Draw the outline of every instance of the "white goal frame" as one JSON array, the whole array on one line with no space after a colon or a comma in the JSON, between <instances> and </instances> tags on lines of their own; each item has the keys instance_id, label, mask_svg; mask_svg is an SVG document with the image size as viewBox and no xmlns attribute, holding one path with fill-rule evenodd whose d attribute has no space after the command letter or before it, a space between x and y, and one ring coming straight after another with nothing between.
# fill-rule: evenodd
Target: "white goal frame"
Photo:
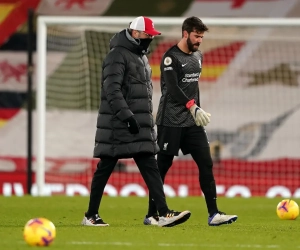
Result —
<instances>
[{"instance_id":1,"label":"white goal frame","mask_svg":"<svg viewBox=\"0 0 300 250\"><path fill-rule=\"evenodd\" d=\"M44 191L45 181L45 149L46 115L46 59L47 49L46 45L47 37L47 25L90 25L105 24L109 26L110 24L127 26L135 17L81 17L39 16L37 20L37 57L36 68L37 112L37 135L36 170L36 180L39 197L45 195ZM290 27L295 26L300 27L300 18L201 18L206 25L231 26L251 26L268 28L275 27ZM187 17L153 17L152 19L156 25L177 25L181 27L183 20Z\"/></svg>"}]
</instances>

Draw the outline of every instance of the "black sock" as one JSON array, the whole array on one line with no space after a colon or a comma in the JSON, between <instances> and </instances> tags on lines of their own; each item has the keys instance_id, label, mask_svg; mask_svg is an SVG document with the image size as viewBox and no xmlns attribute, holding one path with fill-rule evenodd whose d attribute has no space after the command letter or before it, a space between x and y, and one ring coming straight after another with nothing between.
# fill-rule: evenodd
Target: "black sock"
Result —
<instances>
[{"instance_id":1,"label":"black sock","mask_svg":"<svg viewBox=\"0 0 300 250\"><path fill-rule=\"evenodd\" d=\"M167 155L159 153L158 152L157 158L157 162L159 171L163 182L164 182L165 177L170 167L171 167L174 156L172 155ZM158 210L156 207L155 203L152 198L153 197L149 197L149 201L148 212L147 216L152 216L158 212L159 215L162 216L166 214L169 210L168 207L165 207L157 211Z\"/></svg>"},{"instance_id":2,"label":"black sock","mask_svg":"<svg viewBox=\"0 0 300 250\"><path fill-rule=\"evenodd\" d=\"M197 165L199 170L199 180L201 189L204 194L208 212L210 217L211 216L218 212L217 203L216 185L215 182L213 172L213 163L210 152L210 148L208 147L202 147L204 148L199 148L198 150L191 152L191 154Z\"/></svg>"},{"instance_id":3,"label":"black sock","mask_svg":"<svg viewBox=\"0 0 300 250\"><path fill-rule=\"evenodd\" d=\"M203 180L201 178L201 189L205 196L205 199L209 216L211 216L218 212L217 204L217 200L216 189L215 181L211 181Z\"/></svg>"},{"instance_id":4,"label":"black sock","mask_svg":"<svg viewBox=\"0 0 300 250\"><path fill-rule=\"evenodd\" d=\"M156 206L154 202L154 201L150 195L149 199L148 212L146 217L150 217L158 213L157 212Z\"/></svg>"}]
</instances>

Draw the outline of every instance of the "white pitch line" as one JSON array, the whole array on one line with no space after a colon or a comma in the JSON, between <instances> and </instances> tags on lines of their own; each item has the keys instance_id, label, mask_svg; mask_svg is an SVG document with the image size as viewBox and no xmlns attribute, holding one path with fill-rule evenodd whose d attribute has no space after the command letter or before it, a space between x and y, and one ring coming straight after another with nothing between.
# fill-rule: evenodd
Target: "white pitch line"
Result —
<instances>
[{"instance_id":1,"label":"white pitch line","mask_svg":"<svg viewBox=\"0 0 300 250\"><path fill-rule=\"evenodd\" d=\"M125 246L123 245L127 246L131 246L134 244L130 242L87 242L83 241L77 242L73 241L71 242L67 242L68 244L79 245L116 245Z\"/></svg>"},{"instance_id":2,"label":"white pitch line","mask_svg":"<svg viewBox=\"0 0 300 250\"><path fill-rule=\"evenodd\" d=\"M183 244L177 243L179 244L173 243L157 243L158 248L159 247L196 247L217 248L238 248L259 249L278 249L282 247L279 245L270 245L250 244L237 244L233 245L215 244L192 244L194 243L188 244ZM149 243L147 244L131 242L99 242L79 241L71 241L73 242L68 242L68 244L79 245L107 245L126 246L149 246ZM300 248L300 246L297 246L297 248Z\"/></svg>"}]
</instances>

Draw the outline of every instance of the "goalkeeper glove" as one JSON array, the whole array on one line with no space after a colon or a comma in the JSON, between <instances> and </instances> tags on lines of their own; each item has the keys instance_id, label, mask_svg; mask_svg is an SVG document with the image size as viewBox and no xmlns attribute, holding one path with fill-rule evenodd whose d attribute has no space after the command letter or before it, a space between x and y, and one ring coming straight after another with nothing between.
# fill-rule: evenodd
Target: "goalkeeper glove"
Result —
<instances>
[{"instance_id":1,"label":"goalkeeper glove","mask_svg":"<svg viewBox=\"0 0 300 250\"><path fill-rule=\"evenodd\" d=\"M210 118L211 114L206 112L195 104L191 106L190 109L189 109L194 119L197 126L205 126L210 122Z\"/></svg>"}]
</instances>

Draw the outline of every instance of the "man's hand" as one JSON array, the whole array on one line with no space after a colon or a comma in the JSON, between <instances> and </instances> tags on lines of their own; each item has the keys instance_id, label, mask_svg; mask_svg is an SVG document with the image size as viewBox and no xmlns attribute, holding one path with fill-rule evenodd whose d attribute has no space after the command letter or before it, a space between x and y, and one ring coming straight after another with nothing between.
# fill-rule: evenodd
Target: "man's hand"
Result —
<instances>
[{"instance_id":1,"label":"man's hand","mask_svg":"<svg viewBox=\"0 0 300 250\"><path fill-rule=\"evenodd\" d=\"M205 126L210 122L210 118L211 114L206 112L195 104L191 106L190 109L189 109L194 119L197 126Z\"/></svg>"},{"instance_id":2,"label":"man's hand","mask_svg":"<svg viewBox=\"0 0 300 250\"><path fill-rule=\"evenodd\" d=\"M134 116L132 116L130 117L123 122L126 122L127 123L128 129L131 134L138 134L140 129L140 126L136 119L135 120Z\"/></svg>"}]
</instances>

